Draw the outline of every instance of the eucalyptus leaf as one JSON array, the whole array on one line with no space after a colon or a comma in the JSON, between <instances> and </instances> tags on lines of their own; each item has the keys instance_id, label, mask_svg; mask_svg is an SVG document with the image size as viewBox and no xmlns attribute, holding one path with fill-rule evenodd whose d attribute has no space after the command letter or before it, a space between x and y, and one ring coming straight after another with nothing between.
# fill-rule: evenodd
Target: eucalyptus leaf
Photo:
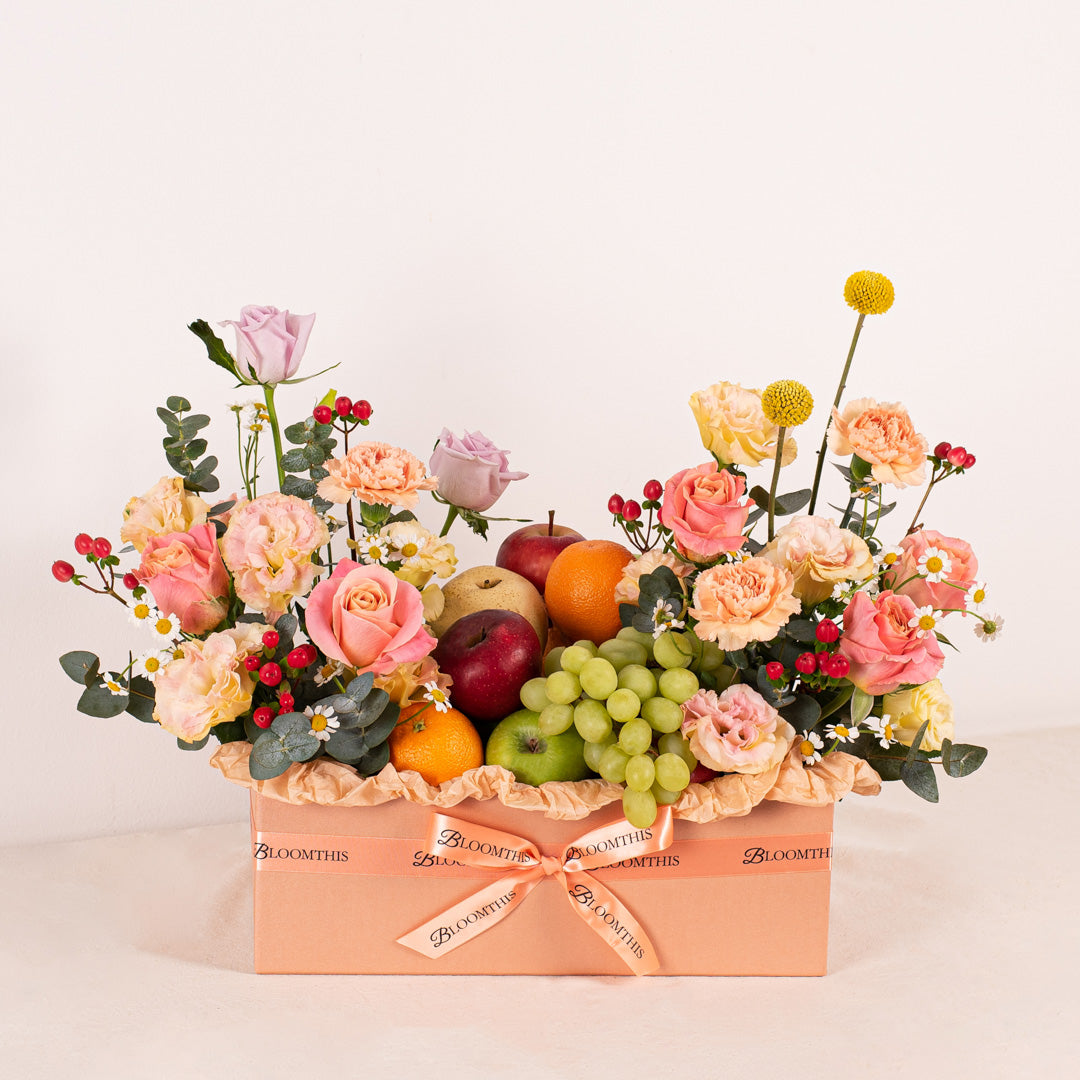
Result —
<instances>
[{"instance_id":1,"label":"eucalyptus leaf","mask_svg":"<svg viewBox=\"0 0 1080 1080\"><path fill-rule=\"evenodd\" d=\"M639 612L633 616L630 625L640 632L651 634L656 627L651 616L636 609ZM628 606L630 605L620 605L620 607Z\"/></svg>"},{"instance_id":2,"label":"eucalyptus leaf","mask_svg":"<svg viewBox=\"0 0 1080 1080\"><path fill-rule=\"evenodd\" d=\"M154 713L155 701L155 688L153 683L144 676L136 676L131 678L128 686L129 698L126 711L141 721L147 723L155 723Z\"/></svg>"},{"instance_id":3,"label":"eucalyptus leaf","mask_svg":"<svg viewBox=\"0 0 1080 1080\"><path fill-rule=\"evenodd\" d=\"M303 499L309 499L316 494L317 487L313 481L294 475L287 475L281 487L282 493L296 496Z\"/></svg>"},{"instance_id":4,"label":"eucalyptus leaf","mask_svg":"<svg viewBox=\"0 0 1080 1080\"><path fill-rule=\"evenodd\" d=\"M117 716L126 710L130 700L128 694L114 694L102 683L97 683L86 687L77 704L78 711L90 716L101 718L109 718Z\"/></svg>"},{"instance_id":5,"label":"eucalyptus leaf","mask_svg":"<svg viewBox=\"0 0 1080 1080\"><path fill-rule=\"evenodd\" d=\"M312 467L322 465L328 456L317 446L313 445L307 445L300 450L308 465Z\"/></svg>"},{"instance_id":6,"label":"eucalyptus leaf","mask_svg":"<svg viewBox=\"0 0 1080 1080\"><path fill-rule=\"evenodd\" d=\"M309 421L300 422L289 425L285 428L283 433L287 441L296 444L303 444L308 443L312 429L313 422L313 418Z\"/></svg>"},{"instance_id":7,"label":"eucalyptus leaf","mask_svg":"<svg viewBox=\"0 0 1080 1080\"><path fill-rule=\"evenodd\" d=\"M285 750L282 740L271 731L265 731L254 742L248 763L250 776L256 780L271 779L284 773L292 763Z\"/></svg>"},{"instance_id":8,"label":"eucalyptus leaf","mask_svg":"<svg viewBox=\"0 0 1080 1080\"><path fill-rule=\"evenodd\" d=\"M351 680L346 688L346 692L358 705L367 696L374 686L374 676L373 672L367 671L356 676Z\"/></svg>"},{"instance_id":9,"label":"eucalyptus leaf","mask_svg":"<svg viewBox=\"0 0 1080 1080\"><path fill-rule=\"evenodd\" d=\"M174 413L181 412L189 412L192 407L191 402L183 396L173 395L167 398L166 403L166 407Z\"/></svg>"},{"instance_id":10,"label":"eucalyptus leaf","mask_svg":"<svg viewBox=\"0 0 1080 1080\"><path fill-rule=\"evenodd\" d=\"M358 762L368 753L371 748L363 729L353 728L351 729L340 729L332 733L326 744L327 755L344 764L353 764Z\"/></svg>"},{"instance_id":11,"label":"eucalyptus leaf","mask_svg":"<svg viewBox=\"0 0 1080 1080\"><path fill-rule=\"evenodd\" d=\"M157 416L163 421L170 434L174 439L179 437L181 433L180 424L173 412L159 406L156 410ZM168 400L177 400L171 398Z\"/></svg>"},{"instance_id":12,"label":"eucalyptus leaf","mask_svg":"<svg viewBox=\"0 0 1080 1080\"><path fill-rule=\"evenodd\" d=\"M217 516L226 513L236 505L236 499L231 499L215 504L208 512L209 517Z\"/></svg>"},{"instance_id":13,"label":"eucalyptus leaf","mask_svg":"<svg viewBox=\"0 0 1080 1080\"><path fill-rule=\"evenodd\" d=\"M988 752L986 748L970 744L955 744L943 739L942 756L943 766L946 773L951 777L958 778L969 775L978 769L986 759Z\"/></svg>"},{"instance_id":14,"label":"eucalyptus leaf","mask_svg":"<svg viewBox=\"0 0 1080 1080\"><path fill-rule=\"evenodd\" d=\"M834 463L834 466L849 484L854 483L854 477L850 468L847 466L836 463Z\"/></svg>"},{"instance_id":15,"label":"eucalyptus leaf","mask_svg":"<svg viewBox=\"0 0 1080 1080\"><path fill-rule=\"evenodd\" d=\"M203 428L207 426L211 423L210 417L205 414L193 414L183 418L180 422L180 428L182 436L186 439L191 439Z\"/></svg>"},{"instance_id":16,"label":"eucalyptus leaf","mask_svg":"<svg viewBox=\"0 0 1080 1080\"><path fill-rule=\"evenodd\" d=\"M73 651L64 654L59 659L59 663L64 671L72 681L84 686L88 685L97 677L100 662L98 657L90 651Z\"/></svg>"},{"instance_id":17,"label":"eucalyptus leaf","mask_svg":"<svg viewBox=\"0 0 1080 1080\"><path fill-rule=\"evenodd\" d=\"M821 715L821 708L817 701L807 695L799 694L791 703L780 709L781 715L797 729L808 730L819 722Z\"/></svg>"},{"instance_id":18,"label":"eucalyptus leaf","mask_svg":"<svg viewBox=\"0 0 1080 1080\"><path fill-rule=\"evenodd\" d=\"M906 758L905 765L910 764L915 761L922 746L923 739L926 731L929 725L929 720L926 720L919 728L909 747Z\"/></svg>"},{"instance_id":19,"label":"eucalyptus leaf","mask_svg":"<svg viewBox=\"0 0 1080 1080\"><path fill-rule=\"evenodd\" d=\"M295 448L287 451L281 456L280 463L283 470L293 473L305 471L309 466L303 448Z\"/></svg>"},{"instance_id":20,"label":"eucalyptus leaf","mask_svg":"<svg viewBox=\"0 0 1080 1080\"><path fill-rule=\"evenodd\" d=\"M635 617L640 613L640 609L635 605L627 603L620 603L618 606L619 616L623 627L633 626Z\"/></svg>"},{"instance_id":21,"label":"eucalyptus leaf","mask_svg":"<svg viewBox=\"0 0 1080 1080\"><path fill-rule=\"evenodd\" d=\"M823 720L836 712L851 699L854 688L850 683L840 689L835 697L829 703L821 703L821 715L819 720Z\"/></svg>"},{"instance_id":22,"label":"eucalyptus leaf","mask_svg":"<svg viewBox=\"0 0 1080 1080\"><path fill-rule=\"evenodd\" d=\"M933 803L938 802L939 798L938 786L933 766L926 760L919 759L906 761L900 769L900 778L905 785L917 795L927 801Z\"/></svg>"},{"instance_id":23,"label":"eucalyptus leaf","mask_svg":"<svg viewBox=\"0 0 1080 1080\"><path fill-rule=\"evenodd\" d=\"M188 742L178 737L176 741L178 746L181 750L194 752L202 749L207 745L209 738L209 733L198 740L193 742Z\"/></svg>"},{"instance_id":24,"label":"eucalyptus leaf","mask_svg":"<svg viewBox=\"0 0 1080 1080\"><path fill-rule=\"evenodd\" d=\"M387 704L382 713L370 724L364 730L366 738L370 746L374 747L386 740L397 725L400 717L400 707L393 702Z\"/></svg>"},{"instance_id":25,"label":"eucalyptus leaf","mask_svg":"<svg viewBox=\"0 0 1080 1080\"><path fill-rule=\"evenodd\" d=\"M353 766L361 776L369 776L377 774L389 763L390 751L388 743L384 741Z\"/></svg>"},{"instance_id":26,"label":"eucalyptus leaf","mask_svg":"<svg viewBox=\"0 0 1080 1080\"><path fill-rule=\"evenodd\" d=\"M246 740L246 734L243 722L239 720L232 720L214 725L211 732L221 744Z\"/></svg>"},{"instance_id":27,"label":"eucalyptus leaf","mask_svg":"<svg viewBox=\"0 0 1080 1080\"><path fill-rule=\"evenodd\" d=\"M190 441L185 448L185 456L193 460L198 458L206 452L207 446L207 440L203 438L198 438Z\"/></svg>"},{"instance_id":28,"label":"eucalyptus leaf","mask_svg":"<svg viewBox=\"0 0 1080 1080\"><path fill-rule=\"evenodd\" d=\"M725 653L727 664L737 669L744 669L749 667L749 661L746 652L741 650L729 651Z\"/></svg>"},{"instance_id":29,"label":"eucalyptus leaf","mask_svg":"<svg viewBox=\"0 0 1080 1080\"><path fill-rule=\"evenodd\" d=\"M782 630L785 635L797 641L807 644L812 644L816 642L816 636L817 626L813 621L804 619L791 619L784 626Z\"/></svg>"},{"instance_id":30,"label":"eucalyptus leaf","mask_svg":"<svg viewBox=\"0 0 1080 1080\"><path fill-rule=\"evenodd\" d=\"M286 612L280 616L274 624L274 629L277 631L282 642L291 643L298 629L298 618L290 612Z\"/></svg>"}]
</instances>

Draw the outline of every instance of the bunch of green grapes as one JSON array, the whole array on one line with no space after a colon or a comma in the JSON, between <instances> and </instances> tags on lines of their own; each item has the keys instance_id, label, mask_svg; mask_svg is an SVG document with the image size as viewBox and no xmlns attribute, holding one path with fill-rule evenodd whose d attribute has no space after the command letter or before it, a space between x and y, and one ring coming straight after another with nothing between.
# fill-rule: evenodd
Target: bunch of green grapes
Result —
<instances>
[{"instance_id":1,"label":"bunch of green grapes","mask_svg":"<svg viewBox=\"0 0 1080 1080\"><path fill-rule=\"evenodd\" d=\"M624 784L623 809L628 822L642 829L654 823L658 804L672 804L689 783L697 761L681 732L683 703L699 690L699 680L689 667L694 655L687 636L670 630L656 640L628 626L598 647L586 639L550 652L545 661L545 676L532 679L521 688L521 700L525 707L539 713L538 725L542 733L553 737L574 726L585 741L584 757L589 767L611 782Z\"/></svg>"}]
</instances>

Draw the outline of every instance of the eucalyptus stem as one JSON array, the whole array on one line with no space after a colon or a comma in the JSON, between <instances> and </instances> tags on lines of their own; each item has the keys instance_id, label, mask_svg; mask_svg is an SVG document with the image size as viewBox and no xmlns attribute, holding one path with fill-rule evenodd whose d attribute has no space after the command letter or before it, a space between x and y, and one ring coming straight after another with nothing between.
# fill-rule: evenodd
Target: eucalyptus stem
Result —
<instances>
[{"instance_id":1,"label":"eucalyptus stem","mask_svg":"<svg viewBox=\"0 0 1080 1080\"><path fill-rule=\"evenodd\" d=\"M279 490L283 489L284 485L285 475L281 465L282 447L278 420L274 400L275 384L263 384L263 390L272 432L275 452L275 463L278 475L279 485Z\"/></svg>"},{"instance_id":2,"label":"eucalyptus stem","mask_svg":"<svg viewBox=\"0 0 1080 1080\"><path fill-rule=\"evenodd\" d=\"M774 463L774 468L769 491L768 518L768 540L772 541L774 537L774 521L776 494L783 453L786 431L786 427L780 426L778 430L776 445L776 453Z\"/></svg>"},{"instance_id":3,"label":"eucalyptus stem","mask_svg":"<svg viewBox=\"0 0 1080 1080\"><path fill-rule=\"evenodd\" d=\"M447 535L454 521L458 516L459 513L457 505L449 504L448 513L439 536L443 537Z\"/></svg>"},{"instance_id":4,"label":"eucalyptus stem","mask_svg":"<svg viewBox=\"0 0 1080 1080\"><path fill-rule=\"evenodd\" d=\"M908 535L916 529L916 525L928 499L930 493L935 485L944 476L938 476L935 470L925 491L921 501L905 534Z\"/></svg>"},{"instance_id":5,"label":"eucalyptus stem","mask_svg":"<svg viewBox=\"0 0 1080 1080\"><path fill-rule=\"evenodd\" d=\"M833 407L838 408L842 399L856 347L866 314L861 312L858 317L845 364L834 400ZM827 419L825 429L818 455L808 512L810 514L814 513L827 447L827 437L832 418L831 411Z\"/></svg>"}]
</instances>

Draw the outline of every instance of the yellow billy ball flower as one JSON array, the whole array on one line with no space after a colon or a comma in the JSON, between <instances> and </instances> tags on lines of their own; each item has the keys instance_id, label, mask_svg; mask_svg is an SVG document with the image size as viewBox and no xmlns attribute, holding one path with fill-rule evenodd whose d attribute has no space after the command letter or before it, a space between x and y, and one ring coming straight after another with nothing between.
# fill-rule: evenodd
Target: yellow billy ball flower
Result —
<instances>
[{"instance_id":1,"label":"yellow billy ball flower","mask_svg":"<svg viewBox=\"0 0 1080 1080\"><path fill-rule=\"evenodd\" d=\"M767 419L778 426L789 428L803 424L811 414L813 406L813 397L805 386L795 380L779 380L766 387L761 398L762 409Z\"/></svg>"},{"instance_id":2,"label":"yellow billy ball flower","mask_svg":"<svg viewBox=\"0 0 1080 1080\"><path fill-rule=\"evenodd\" d=\"M890 280L883 274L870 271L860 271L851 275L845 283L844 296L848 305L864 315L885 313L894 303L894 289Z\"/></svg>"}]
</instances>

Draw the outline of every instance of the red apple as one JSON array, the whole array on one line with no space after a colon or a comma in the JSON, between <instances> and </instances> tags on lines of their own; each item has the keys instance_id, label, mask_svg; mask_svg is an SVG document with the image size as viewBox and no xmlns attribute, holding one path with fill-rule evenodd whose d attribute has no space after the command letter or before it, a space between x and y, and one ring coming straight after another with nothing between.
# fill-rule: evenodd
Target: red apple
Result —
<instances>
[{"instance_id":1,"label":"red apple","mask_svg":"<svg viewBox=\"0 0 1080 1080\"><path fill-rule=\"evenodd\" d=\"M530 622L522 615L506 609L488 609L470 613L457 620L442 636L432 655L441 670L453 679L450 694L452 705L474 721L498 721L520 708L519 690L526 681L540 675L542 654L538 638Z\"/></svg>"},{"instance_id":2,"label":"red apple","mask_svg":"<svg viewBox=\"0 0 1080 1080\"><path fill-rule=\"evenodd\" d=\"M586 539L580 533L567 527L554 524L554 511L549 511L549 522L529 525L515 531L505 538L498 551L495 562L498 567L511 570L525 577L543 594L549 569L556 556L565 548L574 543Z\"/></svg>"}]
</instances>

